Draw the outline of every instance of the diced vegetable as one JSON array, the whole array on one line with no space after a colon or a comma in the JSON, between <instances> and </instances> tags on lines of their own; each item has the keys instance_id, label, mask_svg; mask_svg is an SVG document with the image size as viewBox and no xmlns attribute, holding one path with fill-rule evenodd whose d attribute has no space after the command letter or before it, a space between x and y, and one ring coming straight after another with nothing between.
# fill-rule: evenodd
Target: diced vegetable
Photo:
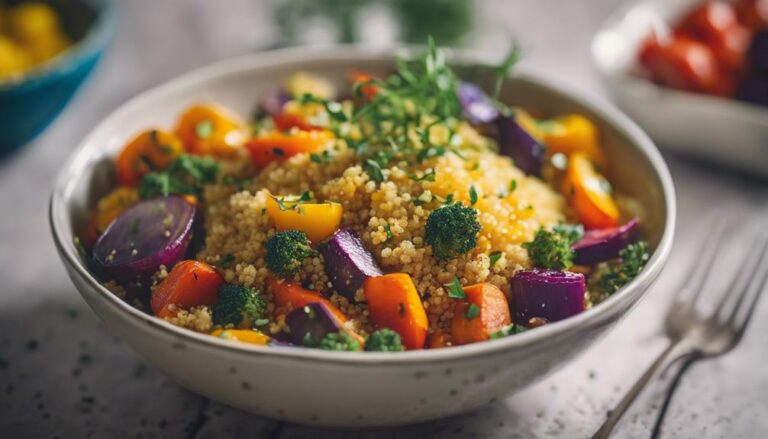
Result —
<instances>
[{"instance_id":1,"label":"diced vegetable","mask_svg":"<svg viewBox=\"0 0 768 439\"><path fill-rule=\"evenodd\" d=\"M219 157L230 157L241 147L245 140L245 124L238 116L227 109L217 105L209 104L198 104L190 107L179 117L175 129L175 133L182 141L186 150L190 153L200 155L211 155Z\"/></svg>"},{"instance_id":2,"label":"diced vegetable","mask_svg":"<svg viewBox=\"0 0 768 439\"><path fill-rule=\"evenodd\" d=\"M544 130L544 141L547 146L547 150L550 155L558 153L564 154L568 156L575 152L581 152L588 156L594 163L598 164L601 168L605 168L605 158L601 147L599 141L597 128L591 120L580 114L570 114L565 116L559 117L551 121L547 125L548 129Z\"/></svg>"},{"instance_id":3,"label":"diced vegetable","mask_svg":"<svg viewBox=\"0 0 768 439\"><path fill-rule=\"evenodd\" d=\"M161 264L169 268L182 259L191 240L196 208L179 197L173 196L142 201L129 208L114 220L93 246L93 260L110 276L118 280L131 281L146 279L158 270Z\"/></svg>"},{"instance_id":4,"label":"diced vegetable","mask_svg":"<svg viewBox=\"0 0 768 439\"><path fill-rule=\"evenodd\" d=\"M320 251L324 258L325 270L335 289L350 300L354 300L355 294L363 285L366 279L372 276L379 276L383 274L370 252L366 250L360 238L350 229L342 228L332 235L329 241L320 247Z\"/></svg>"},{"instance_id":5,"label":"diced vegetable","mask_svg":"<svg viewBox=\"0 0 768 439\"><path fill-rule=\"evenodd\" d=\"M323 303L334 315L339 321L343 322L347 320L342 312L319 292L308 290L296 284L282 280L271 278L267 280L268 289L273 295L275 307L274 315L287 314L294 310L313 303Z\"/></svg>"},{"instance_id":6,"label":"diced vegetable","mask_svg":"<svg viewBox=\"0 0 768 439\"><path fill-rule=\"evenodd\" d=\"M525 128L516 116L508 117L504 116L497 119L497 125L499 140L499 149L501 154L511 157L515 165L528 175L540 175L542 166L544 161L545 149L541 141Z\"/></svg>"},{"instance_id":7,"label":"diced vegetable","mask_svg":"<svg viewBox=\"0 0 768 439\"><path fill-rule=\"evenodd\" d=\"M488 340L490 335L511 324L511 320L508 303L505 295L498 287L489 283L480 283L463 288L467 299L458 301L455 303L452 324L452 338L453 344L458 345L466 344ZM477 308L477 312L472 311Z\"/></svg>"},{"instance_id":8,"label":"diced vegetable","mask_svg":"<svg viewBox=\"0 0 768 439\"><path fill-rule=\"evenodd\" d=\"M298 230L304 232L313 243L317 243L332 235L339 227L344 209L341 204L332 202L320 203L304 203L293 205L287 202L281 203L272 196L267 198L266 207L267 213L274 222L278 230Z\"/></svg>"},{"instance_id":9,"label":"diced vegetable","mask_svg":"<svg viewBox=\"0 0 768 439\"><path fill-rule=\"evenodd\" d=\"M283 161L297 154L317 152L327 146L333 139L333 133L323 130L318 130L304 131L300 130L297 132L293 132L289 134L285 134L281 132L274 132L262 135L249 141L246 146L250 153L253 164L258 167L264 167L273 161Z\"/></svg>"},{"instance_id":10,"label":"diced vegetable","mask_svg":"<svg viewBox=\"0 0 768 439\"><path fill-rule=\"evenodd\" d=\"M334 333L345 332L353 336L357 341L359 337L347 330L343 325L343 321L339 319L333 309L323 302L314 302L295 309L286 315L285 322L289 332L288 338L293 344L310 347L318 347L320 343L326 335Z\"/></svg>"},{"instance_id":11,"label":"diced vegetable","mask_svg":"<svg viewBox=\"0 0 768 439\"><path fill-rule=\"evenodd\" d=\"M236 327L252 328L257 320L264 319L267 305L266 301L257 290L240 285L225 285L219 289L216 302L211 308L212 321L214 325L225 327L229 326Z\"/></svg>"},{"instance_id":12,"label":"diced vegetable","mask_svg":"<svg viewBox=\"0 0 768 439\"><path fill-rule=\"evenodd\" d=\"M153 129L141 133L125 145L117 157L115 165L118 183L122 185L133 186L139 183L142 176L151 172L165 169L170 163L184 152L181 140L171 133L161 130Z\"/></svg>"},{"instance_id":13,"label":"diced vegetable","mask_svg":"<svg viewBox=\"0 0 768 439\"><path fill-rule=\"evenodd\" d=\"M305 259L313 255L314 251L311 247L311 243L303 232L295 230L289 230L287 231L279 232L271 236L266 243L266 251L265 260L267 268L274 274L281 277L288 277L298 272L301 268Z\"/></svg>"},{"instance_id":14,"label":"diced vegetable","mask_svg":"<svg viewBox=\"0 0 768 439\"><path fill-rule=\"evenodd\" d=\"M169 317L174 315L178 309L187 309L197 306L212 305L216 302L219 288L225 284L224 278L211 266L200 261L188 260L177 264L164 280L159 284L152 294L151 301L151 307L154 314L159 317Z\"/></svg>"},{"instance_id":15,"label":"diced vegetable","mask_svg":"<svg viewBox=\"0 0 768 439\"><path fill-rule=\"evenodd\" d=\"M270 337L257 330L239 329L215 329L209 334L226 340L230 340L257 345L269 345L271 340Z\"/></svg>"},{"instance_id":16,"label":"diced vegetable","mask_svg":"<svg viewBox=\"0 0 768 439\"><path fill-rule=\"evenodd\" d=\"M512 321L518 324L525 324L533 317L543 317L552 322L561 320L584 311L584 300L586 288L584 275L577 273L549 270L532 269L519 271L511 278L511 288L510 307L512 311Z\"/></svg>"},{"instance_id":17,"label":"diced vegetable","mask_svg":"<svg viewBox=\"0 0 768 439\"><path fill-rule=\"evenodd\" d=\"M457 92L459 100L462 106L464 116L473 124L481 124L490 123L496 120L499 116L499 111L491 100L481 88L474 84L464 81L459 81Z\"/></svg>"},{"instance_id":18,"label":"diced vegetable","mask_svg":"<svg viewBox=\"0 0 768 439\"><path fill-rule=\"evenodd\" d=\"M436 331L428 335L427 344L429 349L436 349L450 347L451 345L450 341L450 337L445 333L441 331Z\"/></svg>"},{"instance_id":19,"label":"diced vegetable","mask_svg":"<svg viewBox=\"0 0 768 439\"><path fill-rule=\"evenodd\" d=\"M364 292L367 300L370 317L377 328L390 328L400 335L403 344L408 350L424 348L428 326L427 316L420 297L410 276L404 273L395 273L369 278L364 282Z\"/></svg>"},{"instance_id":20,"label":"diced vegetable","mask_svg":"<svg viewBox=\"0 0 768 439\"><path fill-rule=\"evenodd\" d=\"M365 351L395 352L404 351L404 346L402 345L402 341L398 333L388 328L385 328L374 331L370 335L366 341L365 346Z\"/></svg>"},{"instance_id":21,"label":"diced vegetable","mask_svg":"<svg viewBox=\"0 0 768 439\"><path fill-rule=\"evenodd\" d=\"M578 264L585 265L592 265L601 262L607 261L619 257L619 252L629 244L635 240L638 232L638 219L634 218L622 226L603 229L595 229L585 232L583 237L572 246L575 253L574 261Z\"/></svg>"},{"instance_id":22,"label":"diced vegetable","mask_svg":"<svg viewBox=\"0 0 768 439\"><path fill-rule=\"evenodd\" d=\"M433 255L439 259L452 259L470 251L477 246L477 236L481 230L481 226L477 219L478 213L476 209L458 202L454 202L440 207L431 212L425 224L424 239L431 247Z\"/></svg>"},{"instance_id":23,"label":"diced vegetable","mask_svg":"<svg viewBox=\"0 0 768 439\"><path fill-rule=\"evenodd\" d=\"M114 220L127 209L137 202L139 198L136 188L125 186L119 186L107 195L99 200L94 215L94 223L96 230L99 234L103 233Z\"/></svg>"},{"instance_id":24,"label":"diced vegetable","mask_svg":"<svg viewBox=\"0 0 768 439\"><path fill-rule=\"evenodd\" d=\"M540 228L536 233L533 241L523 243L522 247L527 250L532 263L533 267L560 270L564 270L571 267L574 254L572 247L582 236L584 232L582 226L564 225L554 226L551 230Z\"/></svg>"},{"instance_id":25,"label":"diced vegetable","mask_svg":"<svg viewBox=\"0 0 768 439\"><path fill-rule=\"evenodd\" d=\"M584 153L573 153L569 159L564 191L580 221L588 229L594 229L615 227L619 225L620 212L611 194L610 185L605 178L596 171L592 163Z\"/></svg>"},{"instance_id":26,"label":"diced vegetable","mask_svg":"<svg viewBox=\"0 0 768 439\"><path fill-rule=\"evenodd\" d=\"M361 343L353 336L346 332L339 332L326 334L319 343L318 348L323 350L340 351L362 351Z\"/></svg>"}]
</instances>

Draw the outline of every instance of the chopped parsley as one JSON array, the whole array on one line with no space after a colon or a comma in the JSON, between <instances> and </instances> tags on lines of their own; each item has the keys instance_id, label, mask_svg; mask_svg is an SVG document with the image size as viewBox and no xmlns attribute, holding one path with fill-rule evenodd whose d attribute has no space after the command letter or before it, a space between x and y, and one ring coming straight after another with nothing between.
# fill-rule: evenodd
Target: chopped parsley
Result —
<instances>
[{"instance_id":1,"label":"chopped parsley","mask_svg":"<svg viewBox=\"0 0 768 439\"><path fill-rule=\"evenodd\" d=\"M470 320L474 319L478 317L480 313L480 309L476 304L472 303L468 306L466 313L466 318Z\"/></svg>"},{"instance_id":2,"label":"chopped parsley","mask_svg":"<svg viewBox=\"0 0 768 439\"><path fill-rule=\"evenodd\" d=\"M526 331L527 329L524 325L512 324L507 326L506 326L495 332L490 335L490 339L498 339L506 337L511 335L518 334Z\"/></svg>"},{"instance_id":3,"label":"chopped parsley","mask_svg":"<svg viewBox=\"0 0 768 439\"><path fill-rule=\"evenodd\" d=\"M466 298L466 295L457 277L454 275L452 280L449 284L444 284L447 290L447 294L449 298L462 299Z\"/></svg>"},{"instance_id":4,"label":"chopped parsley","mask_svg":"<svg viewBox=\"0 0 768 439\"><path fill-rule=\"evenodd\" d=\"M489 255L490 261L490 266L493 267L501 258L503 254L501 251L494 251Z\"/></svg>"},{"instance_id":5,"label":"chopped parsley","mask_svg":"<svg viewBox=\"0 0 768 439\"><path fill-rule=\"evenodd\" d=\"M366 159L363 163L364 168L372 180L378 183L383 182L385 178L382 171L381 166L378 161L371 159Z\"/></svg>"},{"instance_id":6,"label":"chopped parsley","mask_svg":"<svg viewBox=\"0 0 768 439\"><path fill-rule=\"evenodd\" d=\"M387 240L391 240L394 236L392 231L391 228L390 224L386 224L384 228L386 233L387 239Z\"/></svg>"},{"instance_id":7,"label":"chopped parsley","mask_svg":"<svg viewBox=\"0 0 768 439\"><path fill-rule=\"evenodd\" d=\"M597 285L600 290L609 295L613 294L637 276L640 272L649 258L648 246L645 241L639 241L629 245L620 251L620 260L616 265L612 266L600 277Z\"/></svg>"},{"instance_id":8,"label":"chopped parsley","mask_svg":"<svg viewBox=\"0 0 768 439\"><path fill-rule=\"evenodd\" d=\"M303 191L300 196L295 196L291 195L280 197L271 196L278 206L281 211L294 210L301 205L307 203L313 199L314 195L311 191Z\"/></svg>"},{"instance_id":9,"label":"chopped parsley","mask_svg":"<svg viewBox=\"0 0 768 439\"><path fill-rule=\"evenodd\" d=\"M478 195L476 189L474 185L471 185L469 190L469 194L470 200L471 205L475 205L477 203L478 199Z\"/></svg>"}]
</instances>

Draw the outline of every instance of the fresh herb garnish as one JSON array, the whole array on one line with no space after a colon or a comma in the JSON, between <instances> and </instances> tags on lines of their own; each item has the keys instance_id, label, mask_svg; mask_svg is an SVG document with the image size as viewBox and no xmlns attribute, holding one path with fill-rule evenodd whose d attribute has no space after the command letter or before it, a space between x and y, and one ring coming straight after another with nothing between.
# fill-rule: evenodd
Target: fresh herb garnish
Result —
<instances>
[{"instance_id":1,"label":"fresh herb garnish","mask_svg":"<svg viewBox=\"0 0 768 439\"><path fill-rule=\"evenodd\" d=\"M199 122L195 125L195 134L198 138L202 139L206 139L210 137L213 133L213 124L210 120L206 119Z\"/></svg>"},{"instance_id":2,"label":"fresh herb garnish","mask_svg":"<svg viewBox=\"0 0 768 439\"><path fill-rule=\"evenodd\" d=\"M476 189L474 185L471 185L469 191L470 203L471 205L475 205L477 203L478 199L478 195Z\"/></svg>"},{"instance_id":3,"label":"fresh herb garnish","mask_svg":"<svg viewBox=\"0 0 768 439\"><path fill-rule=\"evenodd\" d=\"M515 191L517 187L517 181L516 179L512 179L509 184L508 189L509 189L509 193L511 193Z\"/></svg>"},{"instance_id":4,"label":"fresh herb garnish","mask_svg":"<svg viewBox=\"0 0 768 439\"><path fill-rule=\"evenodd\" d=\"M175 159L163 172L152 172L142 177L139 188L139 196L143 199L153 198L159 196L167 196L171 194L180 194L201 195L203 185L214 182L220 166L211 158L183 155Z\"/></svg>"},{"instance_id":5,"label":"fresh herb garnish","mask_svg":"<svg viewBox=\"0 0 768 439\"><path fill-rule=\"evenodd\" d=\"M515 334L519 334L528 330L525 326L516 324L512 324L504 327L490 335L490 339L498 339L506 337Z\"/></svg>"},{"instance_id":6,"label":"fresh herb garnish","mask_svg":"<svg viewBox=\"0 0 768 439\"><path fill-rule=\"evenodd\" d=\"M394 236L392 231L391 228L390 224L386 224L384 228L386 233L387 239L387 240L391 240Z\"/></svg>"},{"instance_id":7,"label":"fresh herb garnish","mask_svg":"<svg viewBox=\"0 0 768 439\"><path fill-rule=\"evenodd\" d=\"M620 261L615 265L611 267L599 278L598 285L599 289L610 296L637 276L640 272L649 258L648 246L645 241L639 241L629 245L620 251Z\"/></svg>"},{"instance_id":8,"label":"fresh herb garnish","mask_svg":"<svg viewBox=\"0 0 768 439\"><path fill-rule=\"evenodd\" d=\"M303 204L305 204L313 199L313 193L310 191L304 191L298 196L293 196L291 195L280 197L271 196L278 206L281 211L295 210L298 207Z\"/></svg>"},{"instance_id":9,"label":"fresh herb garnish","mask_svg":"<svg viewBox=\"0 0 768 439\"><path fill-rule=\"evenodd\" d=\"M220 258L216 265L221 268L227 268L231 266L235 261L236 259L234 255L232 254L226 254Z\"/></svg>"},{"instance_id":10,"label":"fresh herb garnish","mask_svg":"<svg viewBox=\"0 0 768 439\"><path fill-rule=\"evenodd\" d=\"M489 255L490 261L490 266L493 267L501 258L503 254L501 251L494 251Z\"/></svg>"},{"instance_id":11,"label":"fresh herb garnish","mask_svg":"<svg viewBox=\"0 0 768 439\"><path fill-rule=\"evenodd\" d=\"M454 275L452 280L449 284L444 284L447 290L447 294L449 298L462 299L466 298L466 295L457 277Z\"/></svg>"},{"instance_id":12,"label":"fresh herb garnish","mask_svg":"<svg viewBox=\"0 0 768 439\"><path fill-rule=\"evenodd\" d=\"M409 176L409 178L415 181L425 181L434 182L435 180L436 174L435 169L431 168L426 171L420 176L413 175Z\"/></svg>"},{"instance_id":13,"label":"fresh herb garnish","mask_svg":"<svg viewBox=\"0 0 768 439\"><path fill-rule=\"evenodd\" d=\"M364 168L366 172L367 172L371 179L378 183L383 182L385 179L380 164L375 160L370 159L366 159L363 163Z\"/></svg>"},{"instance_id":14,"label":"fresh herb garnish","mask_svg":"<svg viewBox=\"0 0 768 439\"><path fill-rule=\"evenodd\" d=\"M466 318L471 320L476 318L478 317L480 313L480 309L476 304L472 303L471 303L467 309L466 314Z\"/></svg>"}]
</instances>

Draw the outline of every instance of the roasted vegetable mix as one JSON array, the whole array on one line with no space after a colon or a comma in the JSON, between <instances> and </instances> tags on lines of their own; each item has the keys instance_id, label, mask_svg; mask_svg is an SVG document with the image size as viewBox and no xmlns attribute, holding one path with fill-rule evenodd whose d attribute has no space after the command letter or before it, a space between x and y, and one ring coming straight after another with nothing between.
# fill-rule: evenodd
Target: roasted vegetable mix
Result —
<instances>
[{"instance_id":1,"label":"roasted vegetable mix","mask_svg":"<svg viewBox=\"0 0 768 439\"><path fill-rule=\"evenodd\" d=\"M173 324L233 342L339 351L388 352L454 346L508 337L572 316L617 292L640 273L651 251L640 238L641 214L620 209L631 204L614 192L605 175L611 169L602 148L599 128L586 114L539 116L495 98L519 54L515 49L500 66L473 69L499 75L492 93L456 75L432 41L424 56L398 61L396 73L386 76L350 71L350 93L338 93L335 83L302 71L257 101L254 120L246 121L220 106L200 102L183 112L173 128L152 127L129 140L115 161L117 187L100 201L81 237L90 268L119 297Z\"/></svg>"}]
</instances>

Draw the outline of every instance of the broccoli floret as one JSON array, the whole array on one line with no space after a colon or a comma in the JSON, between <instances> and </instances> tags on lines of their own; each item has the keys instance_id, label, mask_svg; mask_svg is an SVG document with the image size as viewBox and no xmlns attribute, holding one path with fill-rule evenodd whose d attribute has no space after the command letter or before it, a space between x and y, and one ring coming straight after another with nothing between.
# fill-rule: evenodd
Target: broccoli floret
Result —
<instances>
[{"instance_id":1,"label":"broccoli floret","mask_svg":"<svg viewBox=\"0 0 768 439\"><path fill-rule=\"evenodd\" d=\"M439 259L452 259L475 248L477 244L477 236L482 227L477 220L477 211L473 208L464 205L460 203L451 203L434 210L429 216L426 222L424 238L431 245L433 254Z\"/></svg>"},{"instance_id":2,"label":"broccoli floret","mask_svg":"<svg viewBox=\"0 0 768 439\"><path fill-rule=\"evenodd\" d=\"M359 342L352 336L345 332L339 332L335 333L330 333L325 335L319 343L318 348L325 350L344 351L360 351L361 349Z\"/></svg>"},{"instance_id":3,"label":"broccoli floret","mask_svg":"<svg viewBox=\"0 0 768 439\"><path fill-rule=\"evenodd\" d=\"M253 326L253 323L263 318L266 310L266 302L262 295L254 289L236 285L225 285L219 289L217 301L212 307L212 320L214 325L223 327L232 326L237 327L244 323L248 326Z\"/></svg>"},{"instance_id":4,"label":"broccoli floret","mask_svg":"<svg viewBox=\"0 0 768 439\"><path fill-rule=\"evenodd\" d=\"M583 236L583 228L580 226L563 225L554 227L551 231L541 228L536 233L533 241L523 243L522 247L526 249L535 268L543 268L557 270L565 270L571 267L573 258L575 254L571 246Z\"/></svg>"},{"instance_id":5,"label":"broccoli floret","mask_svg":"<svg viewBox=\"0 0 768 439\"><path fill-rule=\"evenodd\" d=\"M639 241L629 245L620 251L620 263L612 267L602 274L598 282L598 288L605 293L609 295L613 294L637 276L649 258L648 247L646 241Z\"/></svg>"},{"instance_id":6,"label":"broccoli floret","mask_svg":"<svg viewBox=\"0 0 768 439\"><path fill-rule=\"evenodd\" d=\"M279 232L269 238L266 244L266 267L273 273L282 277L286 277L296 273L301 267L304 260L314 254L311 244L307 236L304 232L293 230Z\"/></svg>"},{"instance_id":7,"label":"broccoli floret","mask_svg":"<svg viewBox=\"0 0 768 439\"><path fill-rule=\"evenodd\" d=\"M175 159L163 172L153 172L142 177L139 188L139 196L144 199L153 198L159 196L166 196L170 194L183 194L200 195L203 185L214 182L219 168L217 163L209 158L183 155Z\"/></svg>"},{"instance_id":8,"label":"broccoli floret","mask_svg":"<svg viewBox=\"0 0 768 439\"><path fill-rule=\"evenodd\" d=\"M385 328L372 332L366 341L365 346L365 351L395 352L404 351L404 348L402 344L401 338L398 333L390 329Z\"/></svg>"}]
</instances>

